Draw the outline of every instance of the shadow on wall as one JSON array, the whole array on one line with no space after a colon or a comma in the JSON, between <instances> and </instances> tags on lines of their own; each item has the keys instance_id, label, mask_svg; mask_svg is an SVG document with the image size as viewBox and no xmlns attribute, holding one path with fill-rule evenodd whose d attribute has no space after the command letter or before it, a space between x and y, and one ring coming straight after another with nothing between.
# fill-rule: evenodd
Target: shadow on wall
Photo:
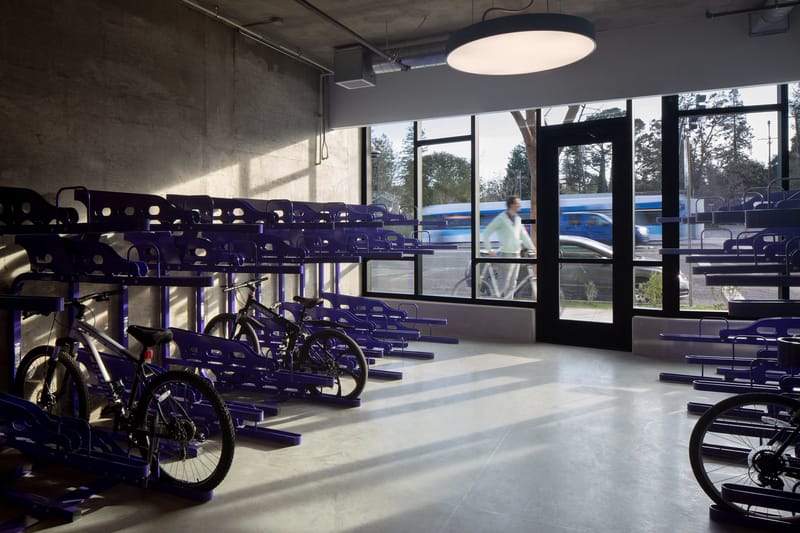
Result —
<instances>
[{"instance_id":1,"label":"shadow on wall","mask_svg":"<svg viewBox=\"0 0 800 533\"><path fill-rule=\"evenodd\" d=\"M327 135L331 159L315 166L319 73L241 37L237 33L185 7L178 2L107 0L12 0L0 20L0 70L4 73L0 96L0 115L7 126L0 147L0 184L34 189L53 203L59 187L81 185L93 189L160 194L191 194L227 197L282 198L317 201L358 202L359 137L356 129L336 131ZM11 236L0 238L0 290L7 291L14 277L28 269L27 260ZM131 288L130 323L157 325L158 290ZM177 318L172 325L185 326L195 318L185 307L190 290L172 290ZM64 285L30 284L25 293L63 294ZM26 327L25 345L48 338L43 326ZM218 289L206 290L207 300L219 310ZM111 241L119 250L126 247L117 237ZM316 275L307 275L315 292ZM287 296L300 288L289 284Z\"/></svg>"}]
</instances>

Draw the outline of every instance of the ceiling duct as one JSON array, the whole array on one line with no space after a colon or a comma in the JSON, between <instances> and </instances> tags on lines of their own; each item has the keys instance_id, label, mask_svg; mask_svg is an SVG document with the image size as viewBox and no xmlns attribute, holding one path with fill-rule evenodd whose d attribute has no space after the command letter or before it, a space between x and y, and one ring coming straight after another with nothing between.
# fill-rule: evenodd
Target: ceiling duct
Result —
<instances>
[{"instance_id":1,"label":"ceiling duct","mask_svg":"<svg viewBox=\"0 0 800 533\"><path fill-rule=\"evenodd\" d=\"M376 80L375 73L372 68L370 56L368 50L360 44L346 47L336 48L334 52L334 82L338 85L347 89L355 89L371 87L375 86Z\"/></svg>"},{"instance_id":2,"label":"ceiling duct","mask_svg":"<svg viewBox=\"0 0 800 533\"><path fill-rule=\"evenodd\" d=\"M786 33L789 29L789 16L794 7L800 5L800 1L790 1L766 0L763 6L754 8L749 8L718 12L706 11L706 18L714 18L733 15L745 14L749 14L750 30L750 36L759 36L780 33Z\"/></svg>"},{"instance_id":3,"label":"ceiling duct","mask_svg":"<svg viewBox=\"0 0 800 533\"><path fill-rule=\"evenodd\" d=\"M413 69L437 66L446 65L446 47L448 35L434 40L429 39L425 42L420 42L397 45L391 48L386 50L387 54L400 59L404 64ZM383 74L402 70L397 63L386 61L377 56L372 55L372 68L376 74Z\"/></svg>"},{"instance_id":4,"label":"ceiling duct","mask_svg":"<svg viewBox=\"0 0 800 533\"><path fill-rule=\"evenodd\" d=\"M749 18L751 36L760 36L787 32L789 29L789 15L795 7L776 7L771 9L750 13ZM764 7L769 7L775 3L768 1Z\"/></svg>"}]
</instances>

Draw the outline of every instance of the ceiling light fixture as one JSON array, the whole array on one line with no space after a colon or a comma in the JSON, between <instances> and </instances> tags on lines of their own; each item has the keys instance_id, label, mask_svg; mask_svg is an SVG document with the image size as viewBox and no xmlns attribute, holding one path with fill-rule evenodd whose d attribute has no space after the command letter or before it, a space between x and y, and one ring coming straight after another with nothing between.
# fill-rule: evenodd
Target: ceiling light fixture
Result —
<instances>
[{"instance_id":1,"label":"ceiling light fixture","mask_svg":"<svg viewBox=\"0 0 800 533\"><path fill-rule=\"evenodd\" d=\"M503 8L491 8L484 13L482 21L451 34L446 50L448 65L457 70L480 75L512 75L539 72L561 67L579 61L593 52L596 46L594 25L586 19L571 15L548 13L523 14L485 20L487 14L492 10L521 11L531 6L533 2L521 10L511 10Z\"/></svg>"}]
</instances>

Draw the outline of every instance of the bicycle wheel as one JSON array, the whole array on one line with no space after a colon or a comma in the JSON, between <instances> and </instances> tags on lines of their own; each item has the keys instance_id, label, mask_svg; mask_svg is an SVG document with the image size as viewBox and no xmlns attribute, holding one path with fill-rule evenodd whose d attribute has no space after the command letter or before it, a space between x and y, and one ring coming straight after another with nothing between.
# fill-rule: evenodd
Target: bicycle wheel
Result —
<instances>
[{"instance_id":1,"label":"bicycle wheel","mask_svg":"<svg viewBox=\"0 0 800 533\"><path fill-rule=\"evenodd\" d=\"M451 293L452 296L463 296L469 297L471 294L471 277L465 277L458 281L455 285Z\"/></svg>"},{"instance_id":2,"label":"bicycle wheel","mask_svg":"<svg viewBox=\"0 0 800 533\"><path fill-rule=\"evenodd\" d=\"M524 299L529 300L536 300L537 296L536 276L535 278L532 273L526 273L524 276L520 275L514 289L514 300L520 300Z\"/></svg>"},{"instance_id":3,"label":"bicycle wheel","mask_svg":"<svg viewBox=\"0 0 800 533\"><path fill-rule=\"evenodd\" d=\"M222 398L206 379L184 371L172 370L156 376L147 383L136 409L134 422L138 437L138 444L145 456L153 448L153 467L160 468L160 478L176 486L189 487L201 491L210 491L222 482L231 467L235 443L234 426L229 412Z\"/></svg>"},{"instance_id":4,"label":"bicycle wheel","mask_svg":"<svg viewBox=\"0 0 800 533\"><path fill-rule=\"evenodd\" d=\"M726 501L722 495L722 484L735 484L797 493L800 479L800 459L798 455L797 412L800 407L800 402L778 394L760 393L736 395L716 404L700 417L692 433L689 446L690 461L695 477L704 491L720 506L740 513L788 521L800 521L800 514L769 508Z\"/></svg>"},{"instance_id":5,"label":"bicycle wheel","mask_svg":"<svg viewBox=\"0 0 800 533\"><path fill-rule=\"evenodd\" d=\"M260 343L255 330L250 323L242 321L238 321L238 315L231 313L223 313L212 318L207 324L203 332L204 334L247 343L255 352L260 353Z\"/></svg>"},{"instance_id":6,"label":"bicycle wheel","mask_svg":"<svg viewBox=\"0 0 800 533\"><path fill-rule=\"evenodd\" d=\"M76 362L60 348L56 361L52 360L53 346L39 346L29 351L21 360L14 382L14 394L36 404L49 414L57 416L67 416L88 420L87 385Z\"/></svg>"},{"instance_id":7,"label":"bicycle wheel","mask_svg":"<svg viewBox=\"0 0 800 533\"><path fill-rule=\"evenodd\" d=\"M295 364L296 370L319 374L330 375L334 381L332 390L326 387L314 387L313 392L331 394L345 398L354 399L359 397L363 390L368 376L368 366L362 350L351 338L341 331L331 329L317 331L305 339L298 355L298 360Z\"/></svg>"}]
</instances>

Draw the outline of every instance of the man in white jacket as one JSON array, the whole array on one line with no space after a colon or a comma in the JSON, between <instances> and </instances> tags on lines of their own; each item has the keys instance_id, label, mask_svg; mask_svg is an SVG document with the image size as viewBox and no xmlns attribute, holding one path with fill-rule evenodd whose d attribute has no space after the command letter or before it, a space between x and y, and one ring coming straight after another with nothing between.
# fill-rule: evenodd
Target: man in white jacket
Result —
<instances>
[{"instance_id":1,"label":"man in white jacket","mask_svg":"<svg viewBox=\"0 0 800 533\"><path fill-rule=\"evenodd\" d=\"M520 257L521 248L526 248L531 256L535 253L535 247L529 235L523 226L518 212L521 206L520 197L512 196L506 199L507 210L494 218L485 229L481 235L481 243L485 243L489 248L489 255L494 256L499 255L491 249L491 238L495 234L500 243L499 257ZM514 291L519 270L519 263L503 263L494 265L497 276L497 287L501 294L495 295L506 298L513 298Z\"/></svg>"}]
</instances>

